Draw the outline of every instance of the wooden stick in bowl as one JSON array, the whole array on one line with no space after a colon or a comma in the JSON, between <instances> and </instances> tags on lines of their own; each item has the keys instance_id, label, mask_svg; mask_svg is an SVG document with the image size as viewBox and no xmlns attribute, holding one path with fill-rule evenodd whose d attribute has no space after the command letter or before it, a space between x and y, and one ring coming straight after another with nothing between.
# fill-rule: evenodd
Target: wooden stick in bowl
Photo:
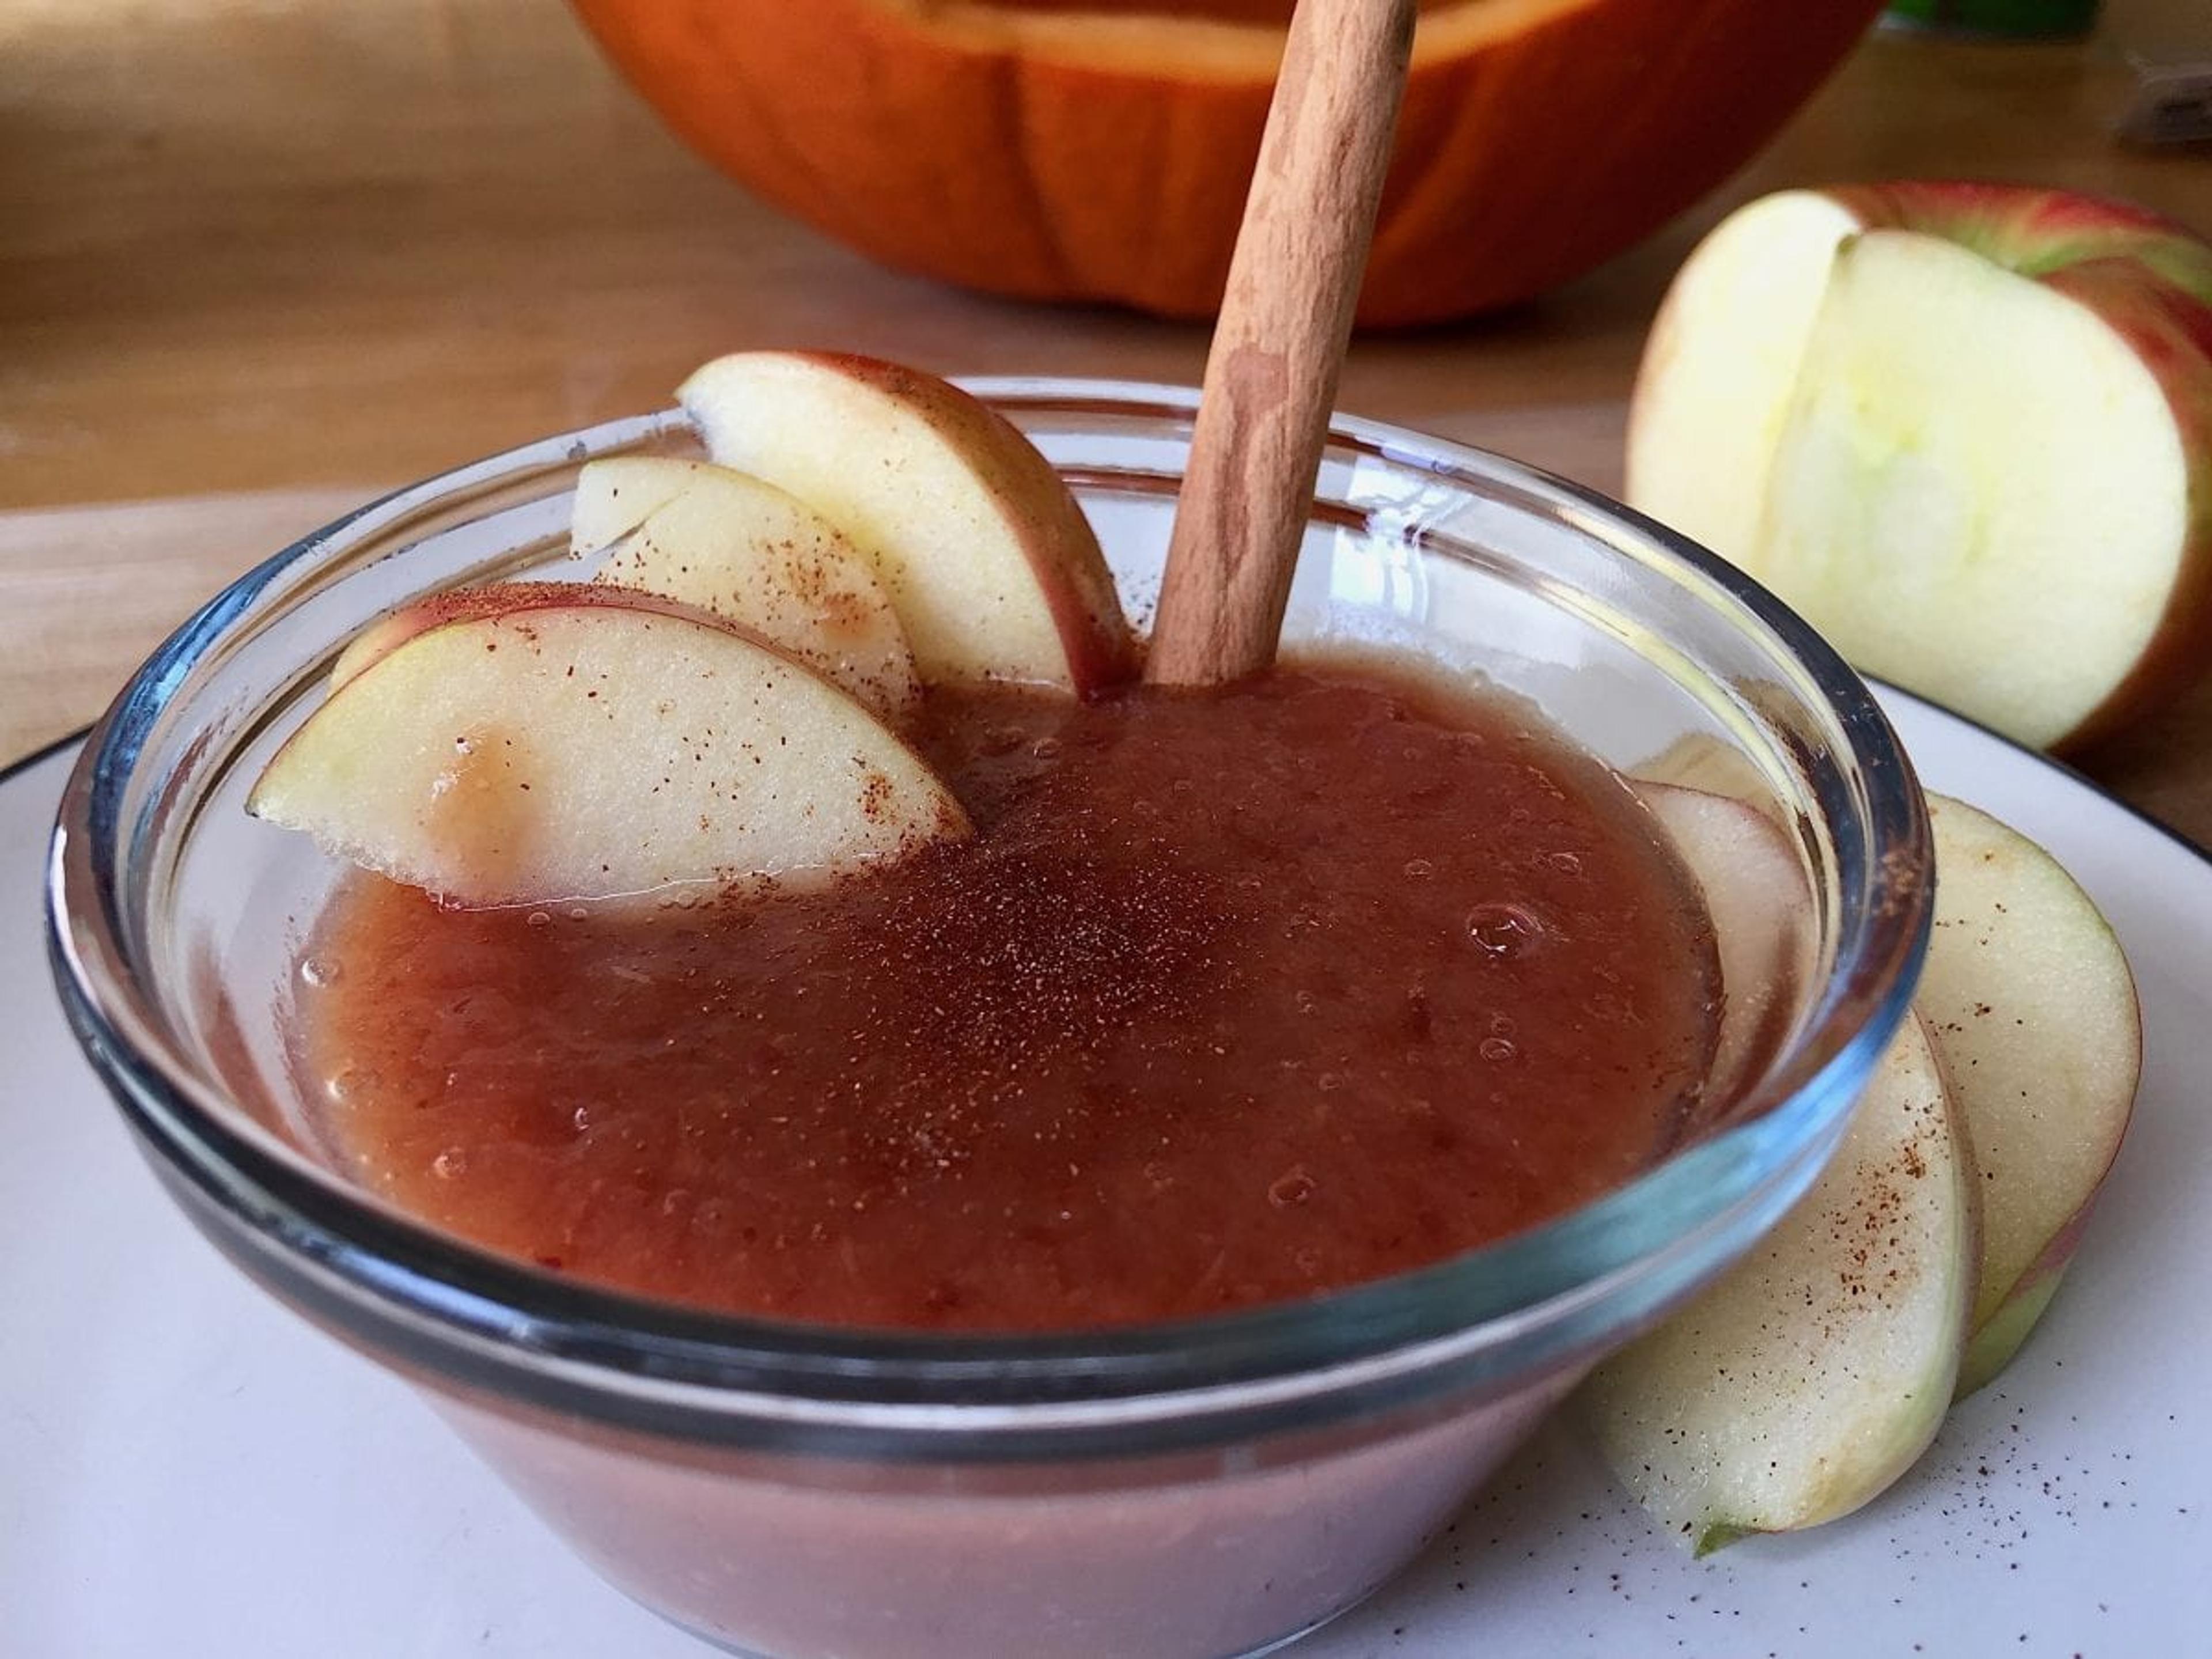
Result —
<instances>
[{"instance_id":1,"label":"wooden stick in bowl","mask_svg":"<svg viewBox=\"0 0 2212 1659\"><path fill-rule=\"evenodd\" d=\"M1272 663L1305 525L1388 161L1413 34L1414 0L1298 0L1292 20L1210 351L1148 659L1146 678L1155 684L1196 687L1261 672Z\"/></svg>"}]
</instances>

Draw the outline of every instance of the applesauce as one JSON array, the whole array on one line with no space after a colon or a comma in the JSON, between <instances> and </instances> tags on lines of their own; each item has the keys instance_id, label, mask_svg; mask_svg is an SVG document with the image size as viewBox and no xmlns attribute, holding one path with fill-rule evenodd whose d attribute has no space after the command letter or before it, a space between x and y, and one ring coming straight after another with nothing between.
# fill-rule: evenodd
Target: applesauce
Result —
<instances>
[{"instance_id":1,"label":"applesauce","mask_svg":"<svg viewBox=\"0 0 2212 1659\"><path fill-rule=\"evenodd\" d=\"M1131 689L1087 703L1010 689L930 691L912 738L969 810L977 835L819 886L638 905L453 911L374 875L356 874L315 927L299 974L300 1060L324 1086L327 1133L349 1169L411 1212L498 1251L597 1283L744 1315L849 1325L983 1331L1093 1328L1206 1315L1326 1291L1437 1261L1545 1220L1613 1188L1676 1146L1696 1111L1718 1015L1714 947L1696 891L1628 789L1516 702L1468 696L1369 660L1321 662L1206 694Z\"/></svg>"}]
</instances>

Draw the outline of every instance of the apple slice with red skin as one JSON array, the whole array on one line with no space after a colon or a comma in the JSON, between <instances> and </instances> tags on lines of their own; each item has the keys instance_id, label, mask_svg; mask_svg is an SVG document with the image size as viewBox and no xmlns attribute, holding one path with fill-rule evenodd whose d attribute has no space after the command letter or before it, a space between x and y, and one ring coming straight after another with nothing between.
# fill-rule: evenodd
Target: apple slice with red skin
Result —
<instances>
[{"instance_id":1,"label":"apple slice with red skin","mask_svg":"<svg viewBox=\"0 0 2212 1659\"><path fill-rule=\"evenodd\" d=\"M2040 848L1990 816L1954 799L1929 796L1938 873L1934 929L1915 1004L1926 1018L1964 1115L1979 1174L1984 1228L1973 1329L1958 1388L1962 1395L1984 1384L2008 1364L2047 1305L2075 1249L2131 1117L2142 1060L2140 1010L2125 955L2109 925L2073 878Z\"/></svg>"},{"instance_id":2,"label":"apple slice with red skin","mask_svg":"<svg viewBox=\"0 0 2212 1659\"><path fill-rule=\"evenodd\" d=\"M678 392L714 460L786 489L838 526L872 562L902 623L923 683L992 681L1049 685L1086 696L1131 677L1137 655L1095 534L1059 475L1017 428L973 398L939 379L870 358L805 352L753 352L720 357L695 372Z\"/></svg>"},{"instance_id":3,"label":"apple slice with red skin","mask_svg":"<svg viewBox=\"0 0 2212 1659\"><path fill-rule=\"evenodd\" d=\"M921 692L915 662L902 626L871 564L836 527L798 499L767 483L719 465L658 458L620 458L585 466L577 483L574 541L580 550L623 520L641 502L650 504L643 517L599 545L606 556L593 580L660 594L702 607L770 640L849 691L881 716L895 721L909 711Z\"/></svg>"},{"instance_id":4,"label":"apple slice with red skin","mask_svg":"<svg viewBox=\"0 0 2212 1659\"><path fill-rule=\"evenodd\" d=\"M1972 1166L1940 1064L1917 1019L1909 1018L1877 1066L1836 1153L1806 1196L1718 1282L1593 1372L1582 1401L1611 1468L1664 1528L1702 1554L1748 1534L1801 1529L1847 1515L1885 1490L1929 1445L1949 1403L1965 1340L1977 1255Z\"/></svg>"},{"instance_id":5,"label":"apple slice with red skin","mask_svg":"<svg viewBox=\"0 0 2212 1659\"><path fill-rule=\"evenodd\" d=\"M806 877L902 855L930 841L968 833L966 815L927 767L857 701L764 641L678 602L613 587L525 582L447 595L453 616L396 644L338 686L275 755L251 791L247 809L268 821L307 831L329 851L459 904L542 903L653 893L684 884Z\"/></svg>"},{"instance_id":6,"label":"apple slice with red skin","mask_svg":"<svg viewBox=\"0 0 2212 1659\"><path fill-rule=\"evenodd\" d=\"M2212 653L2212 251L2183 228L2125 204L2015 186L1910 183L1778 194L1741 209L1702 243L1677 276L1648 343L1631 410L1626 494L1632 503L1734 560L1800 610L1856 662L2041 747L2081 747L2185 688Z\"/></svg>"}]
</instances>

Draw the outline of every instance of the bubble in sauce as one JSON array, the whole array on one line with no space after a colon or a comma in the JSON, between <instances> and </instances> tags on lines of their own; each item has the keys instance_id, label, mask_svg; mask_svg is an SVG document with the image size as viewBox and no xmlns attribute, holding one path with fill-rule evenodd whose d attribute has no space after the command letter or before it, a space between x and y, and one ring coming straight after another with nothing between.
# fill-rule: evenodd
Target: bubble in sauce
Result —
<instances>
[{"instance_id":1,"label":"bubble in sauce","mask_svg":"<svg viewBox=\"0 0 2212 1659\"><path fill-rule=\"evenodd\" d=\"M1297 1165L1281 1175L1268 1188L1268 1198L1271 1204L1280 1209L1304 1203L1316 1191L1316 1184L1302 1165Z\"/></svg>"},{"instance_id":2,"label":"bubble in sauce","mask_svg":"<svg viewBox=\"0 0 2212 1659\"><path fill-rule=\"evenodd\" d=\"M342 975L342 965L337 959L308 955L301 962L298 971L301 980L310 988L321 988L335 983Z\"/></svg>"},{"instance_id":3,"label":"bubble in sauce","mask_svg":"<svg viewBox=\"0 0 2212 1659\"><path fill-rule=\"evenodd\" d=\"M431 1161L431 1171L438 1179L449 1181L458 1178L465 1172L467 1166L467 1155L462 1148L456 1146L441 1150Z\"/></svg>"},{"instance_id":4,"label":"bubble in sauce","mask_svg":"<svg viewBox=\"0 0 2212 1659\"><path fill-rule=\"evenodd\" d=\"M332 1103L341 1104L360 1097L374 1086L377 1080L376 1073L364 1067L345 1065L324 1079L325 1092Z\"/></svg>"},{"instance_id":5,"label":"bubble in sauce","mask_svg":"<svg viewBox=\"0 0 2212 1659\"><path fill-rule=\"evenodd\" d=\"M1518 1052L1516 1045L1504 1036L1492 1036L1484 1038L1478 1045L1478 1053L1484 1060L1500 1063L1514 1059Z\"/></svg>"},{"instance_id":6,"label":"bubble in sauce","mask_svg":"<svg viewBox=\"0 0 2212 1659\"><path fill-rule=\"evenodd\" d=\"M1546 931L1540 918L1525 907L1508 902L1492 902L1476 906L1468 915L1466 927L1471 940L1491 957L1503 959L1518 954L1542 939Z\"/></svg>"},{"instance_id":7,"label":"bubble in sauce","mask_svg":"<svg viewBox=\"0 0 2212 1659\"><path fill-rule=\"evenodd\" d=\"M1433 875L1436 867L1432 860L1425 858L1416 857L1407 861L1403 866L1403 873L1407 878L1416 879L1425 878Z\"/></svg>"}]
</instances>

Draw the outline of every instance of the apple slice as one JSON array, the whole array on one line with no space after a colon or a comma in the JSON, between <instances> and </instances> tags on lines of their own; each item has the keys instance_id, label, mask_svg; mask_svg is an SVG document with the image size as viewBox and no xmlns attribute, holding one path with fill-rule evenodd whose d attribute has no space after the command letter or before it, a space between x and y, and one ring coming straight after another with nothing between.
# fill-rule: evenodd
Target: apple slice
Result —
<instances>
[{"instance_id":1,"label":"apple slice","mask_svg":"<svg viewBox=\"0 0 2212 1659\"><path fill-rule=\"evenodd\" d=\"M2068 1265L2130 1121L2142 1066L2140 1012L2130 968L2114 933L2088 896L2045 850L1986 814L1952 799L1929 797L1938 877L1933 935L1917 999L1954 1085L1980 1174L1983 1240L1972 1330L1958 1390L1971 1393L2003 1369L2042 1313Z\"/></svg>"},{"instance_id":2,"label":"apple slice","mask_svg":"<svg viewBox=\"0 0 2212 1659\"><path fill-rule=\"evenodd\" d=\"M1740 748L1706 732L1686 732L1632 769L1632 781L1640 792L1644 782L1658 782L1696 789L1752 804L1766 803L1763 810L1773 808L1774 789Z\"/></svg>"},{"instance_id":3,"label":"apple slice","mask_svg":"<svg viewBox=\"0 0 2212 1659\"><path fill-rule=\"evenodd\" d=\"M896 720L910 709L921 689L903 629L870 563L834 526L798 499L765 482L710 464L666 461L660 465L684 472L683 486L618 536L594 580L654 592L699 606L765 637L840 685L884 719ZM641 459L587 465L578 479L578 514L596 533L626 516L595 504L618 494L632 501L649 497L668 477ZM593 474L600 465L621 465L626 477L611 482Z\"/></svg>"},{"instance_id":4,"label":"apple slice","mask_svg":"<svg viewBox=\"0 0 2212 1659\"><path fill-rule=\"evenodd\" d=\"M838 526L872 562L900 617L923 682L992 680L1054 685L1085 696L1131 675L1136 654L1096 537L1058 474L1016 428L972 398L938 379L867 358L813 353L757 352L724 356L696 371L678 393L715 460L787 489Z\"/></svg>"},{"instance_id":5,"label":"apple slice","mask_svg":"<svg viewBox=\"0 0 2212 1659\"><path fill-rule=\"evenodd\" d=\"M962 809L920 759L854 699L764 641L679 603L616 588L524 583L455 595L457 615L399 643L337 689L281 748L252 787L247 808L267 821L307 831L327 850L461 904L547 902L653 892L672 885L819 872L897 855L969 828Z\"/></svg>"},{"instance_id":6,"label":"apple slice","mask_svg":"<svg viewBox=\"0 0 2212 1659\"><path fill-rule=\"evenodd\" d=\"M578 473L572 498L570 534L572 552L581 558L606 550L641 526L649 516L691 487L713 469L711 463L664 456L614 456L588 462Z\"/></svg>"},{"instance_id":7,"label":"apple slice","mask_svg":"<svg viewBox=\"0 0 2212 1659\"><path fill-rule=\"evenodd\" d=\"M1846 1514L1884 1491L1929 1443L1951 1398L1972 1299L1977 1245L1971 1166L1934 1050L1917 1020L1909 1019L1878 1065L1837 1152L1808 1194L1748 1255L1699 1297L1595 1370L1583 1401L1613 1471L1665 1528L1702 1554L1747 1534L1808 1528Z\"/></svg>"},{"instance_id":8,"label":"apple slice","mask_svg":"<svg viewBox=\"0 0 2212 1659\"><path fill-rule=\"evenodd\" d=\"M1810 934L1811 897L1803 866L1778 828L1756 808L1723 795L1662 782L1640 780L1633 787L1703 891L1715 934L1723 1000L1714 1055L1705 1091L1707 1107L1723 1115L1786 1038L1810 970L1814 942Z\"/></svg>"}]
</instances>

